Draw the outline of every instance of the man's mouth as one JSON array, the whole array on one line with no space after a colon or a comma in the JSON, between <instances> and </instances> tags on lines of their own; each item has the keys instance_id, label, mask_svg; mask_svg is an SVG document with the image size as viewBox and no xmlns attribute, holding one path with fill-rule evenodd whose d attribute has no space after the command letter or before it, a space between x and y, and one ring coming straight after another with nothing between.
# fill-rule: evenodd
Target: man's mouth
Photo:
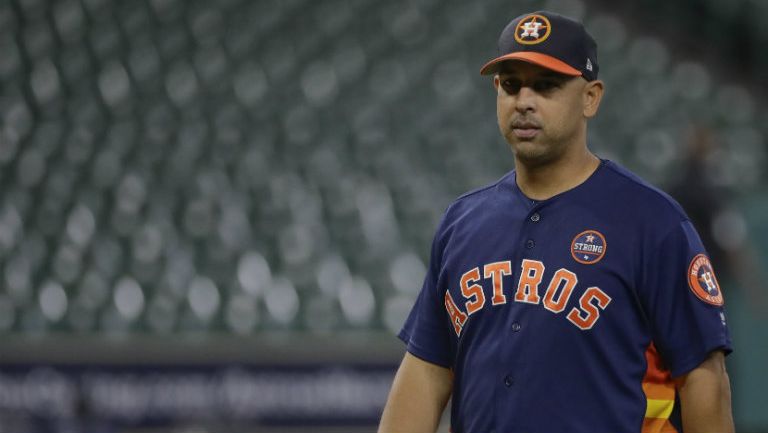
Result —
<instances>
[{"instance_id":1,"label":"man's mouth","mask_svg":"<svg viewBox=\"0 0 768 433\"><path fill-rule=\"evenodd\" d=\"M516 137L521 138L533 138L539 133L540 129L538 126L531 124L514 124L512 129Z\"/></svg>"}]
</instances>

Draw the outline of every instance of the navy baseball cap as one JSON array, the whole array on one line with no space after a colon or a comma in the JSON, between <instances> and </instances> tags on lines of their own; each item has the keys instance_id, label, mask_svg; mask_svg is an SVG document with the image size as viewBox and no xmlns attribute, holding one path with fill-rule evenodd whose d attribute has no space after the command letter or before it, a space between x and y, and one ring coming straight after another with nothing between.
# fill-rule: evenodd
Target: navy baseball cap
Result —
<instances>
[{"instance_id":1,"label":"navy baseball cap","mask_svg":"<svg viewBox=\"0 0 768 433\"><path fill-rule=\"evenodd\" d=\"M498 41L499 56L486 63L479 73L486 75L497 73L502 62L509 60L519 60L535 64L562 74L573 76L583 76L588 82L597 79L598 70L596 42L587 32L582 23L567 17L547 11L539 11L522 15L512 20L503 30Z\"/></svg>"}]
</instances>

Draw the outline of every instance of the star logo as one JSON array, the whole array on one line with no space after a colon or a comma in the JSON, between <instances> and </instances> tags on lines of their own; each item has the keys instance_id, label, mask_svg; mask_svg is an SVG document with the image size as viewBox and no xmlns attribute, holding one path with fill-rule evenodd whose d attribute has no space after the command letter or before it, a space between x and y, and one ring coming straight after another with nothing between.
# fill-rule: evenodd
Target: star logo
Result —
<instances>
[{"instance_id":1,"label":"star logo","mask_svg":"<svg viewBox=\"0 0 768 433\"><path fill-rule=\"evenodd\" d=\"M523 27L524 29L523 33L519 36L522 38L528 37L537 38L540 36L538 32L539 28L544 24L536 21L534 16L533 21L524 23Z\"/></svg>"},{"instance_id":2,"label":"star logo","mask_svg":"<svg viewBox=\"0 0 768 433\"><path fill-rule=\"evenodd\" d=\"M542 42L548 38L551 33L551 25L548 19L541 15L530 15L520 20L520 21L517 25L514 36L516 41L521 44L528 45L537 44Z\"/></svg>"},{"instance_id":3,"label":"star logo","mask_svg":"<svg viewBox=\"0 0 768 433\"><path fill-rule=\"evenodd\" d=\"M595 237L594 235L590 234L586 236L586 242L589 243L594 243Z\"/></svg>"},{"instance_id":4,"label":"star logo","mask_svg":"<svg viewBox=\"0 0 768 433\"><path fill-rule=\"evenodd\" d=\"M698 298L707 303L716 306L722 306L724 302L722 294L710 260L705 254L699 254L692 259L688 272L688 280L689 286L692 291Z\"/></svg>"}]
</instances>

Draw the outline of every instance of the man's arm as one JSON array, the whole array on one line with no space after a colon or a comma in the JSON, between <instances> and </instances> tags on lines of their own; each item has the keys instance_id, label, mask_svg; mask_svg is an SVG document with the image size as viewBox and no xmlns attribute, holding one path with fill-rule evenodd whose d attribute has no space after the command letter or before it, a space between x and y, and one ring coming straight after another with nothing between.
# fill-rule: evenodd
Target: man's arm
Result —
<instances>
[{"instance_id":1,"label":"man's arm","mask_svg":"<svg viewBox=\"0 0 768 433\"><path fill-rule=\"evenodd\" d=\"M731 405L731 395L729 378L725 368L723 351L718 350L711 353L703 363L677 380L682 413L683 429L685 433L734 433Z\"/></svg>"},{"instance_id":2,"label":"man's arm","mask_svg":"<svg viewBox=\"0 0 768 433\"><path fill-rule=\"evenodd\" d=\"M378 433L434 433L438 426L443 411L451 393L453 376L450 370L420 359L406 352L402 362L395 377L382 417L379 427Z\"/></svg>"}]
</instances>

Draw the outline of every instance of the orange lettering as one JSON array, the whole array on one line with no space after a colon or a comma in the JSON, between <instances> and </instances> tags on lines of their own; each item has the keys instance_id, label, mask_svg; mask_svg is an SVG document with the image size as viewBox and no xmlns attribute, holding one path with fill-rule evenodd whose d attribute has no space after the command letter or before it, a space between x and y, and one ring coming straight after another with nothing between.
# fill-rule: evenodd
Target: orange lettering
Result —
<instances>
[{"instance_id":1,"label":"orange lettering","mask_svg":"<svg viewBox=\"0 0 768 433\"><path fill-rule=\"evenodd\" d=\"M506 296L503 291L503 276L512 274L510 261L506 261L502 262L497 262L484 265L484 278L492 278L493 292L492 305L497 305L506 304L507 301Z\"/></svg>"},{"instance_id":2,"label":"orange lettering","mask_svg":"<svg viewBox=\"0 0 768 433\"><path fill-rule=\"evenodd\" d=\"M554 275L548 287L544 297L543 304L545 308L555 313L561 313L565 308L567 303L578 280L576 274L561 267ZM555 300L558 289L562 286L559 296Z\"/></svg>"},{"instance_id":3,"label":"orange lettering","mask_svg":"<svg viewBox=\"0 0 768 433\"><path fill-rule=\"evenodd\" d=\"M540 298L538 292L538 287L541 283L545 267L543 263L538 261L525 259L521 263L521 273L515 296L515 301L536 304L540 303Z\"/></svg>"},{"instance_id":4,"label":"orange lettering","mask_svg":"<svg viewBox=\"0 0 768 433\"><path fill-rule=\"evenodd\" d=\"M463 296L469 299L465 304L468 315L471 315L482 308L485 303L485 298L482 287L476 283L480 278L480 273L479 268L476 267L462 275L460 282L461 291Z\"/></svg>"},{"instance_id":5,"label":"orange lettering","mask_svg":"<svg viewBox=\"0 0 768 433\"><path fill-rule=\"evenodd\" d=\"M468 317L466 314L459 310L452 298L449 291L446 291L445 298L445 306L451 319L451 323L453 324L455 332L459 336Z\"/></svg>"},{"instance_id":6,"label":"orange lettering","mask_svg":"<svg viewBox=\"0 0 768 433\"><path fill-rule=\"evenodd\" d=\"M589 287L584 293L579 300L580 310L574 307L567 316L567 319L582 330L586 330L591 329L599 318L600 314L599 308L604 310L611 301L610 297L597 287ZM597 307L591 301L597 300Z\"/></svg>"}]
</instances>

